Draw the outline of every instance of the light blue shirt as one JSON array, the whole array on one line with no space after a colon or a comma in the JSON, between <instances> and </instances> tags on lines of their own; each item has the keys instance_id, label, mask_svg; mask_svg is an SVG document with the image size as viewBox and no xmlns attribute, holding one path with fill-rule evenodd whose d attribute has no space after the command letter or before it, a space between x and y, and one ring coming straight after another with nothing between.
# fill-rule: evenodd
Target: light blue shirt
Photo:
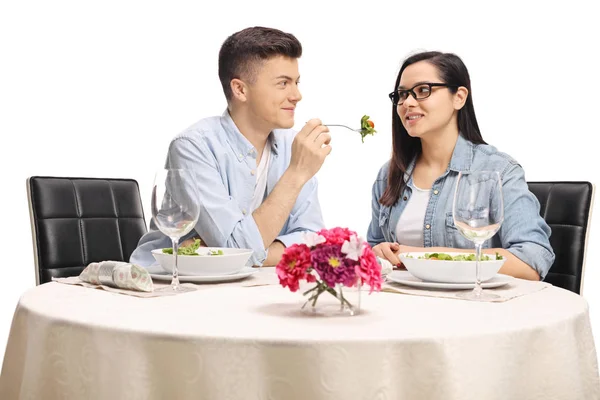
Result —
<instances>
[{"instance_id":1,"label":"light blue shirt","mask_svg":"<svg viewBox=\"0 0 600 400\"><path fill-rule=\"evenodd\" d=\"M462 236L453 222L452 207L454 192L459 172L490 170L500 172L504 205L504 220L498 233L484 243L483 248L504 248L536 270L543 280L554 261L555 256L549 241L551 229L540 215L540 204L536 197L529 190L522 167L513 158L489 145L476 145L459 135L450 163L445 173L434 182L423 222L424 247L446 247L464 249L474 249L474 244ZM404 179L407 184L397 203L391 207L381 205L379 201L388 183L389 161L381 168L372 189L372 219L368 229L367 240L373 246L382 242L396 242L396 228L398 221L414 190L412 172L415 163L414 159L407 169Z\"/></svg>"},{"instance_id":2,"label":"light blue shirt","mask_svg":"<svg viewBox=\"0 0 600 400\"><path fill-rule=\"evenodd\" d=\"M190 169L194 175L199 194L200 214L194 230L181 240L198 234L208 247L248 248L254 251L247 265L262 265L267 255L260 232L250 210L256 182L257 151L238 129L227 111L220 117L212 117L201 120L175 137L169 147L166 164L167 168ZM302 189L277 239L287 246L302 242L302 233L306 231L317 231L325 227L317 194L317 181L314 176ZM268 138L267 146L271 146L271 157L267 178L266 196L270 194L288 166L291 158L291 148L296 132L292 130L282 129L273 131ZM150 250L172 246L170 239L158 230L152 219L149 232L141 238L130 259L131 263L148 266L155 262Z\"/></svg>"}]
</instances>

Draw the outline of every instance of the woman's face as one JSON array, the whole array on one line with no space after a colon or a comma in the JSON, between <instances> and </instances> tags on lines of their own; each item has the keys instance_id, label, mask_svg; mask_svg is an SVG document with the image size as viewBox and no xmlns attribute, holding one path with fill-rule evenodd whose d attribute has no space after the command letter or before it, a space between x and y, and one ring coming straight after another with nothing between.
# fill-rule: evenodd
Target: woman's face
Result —
<instances>
[{"instance_id":1,"label":"woman's face","mask_svg":"<svg viewBox=\"0 0 600 400\"><path fill-rule=\"evenodd\" d=\"M466 96L461 100L461 92L466 94L466 88L461 88L455 95L446 87L431 87L430 91L428 86L416 86L423 83L449 83L442 80L435 66L426 61L420 61L409 66L403 70L398 89L412 89L419 97L428 95L430 96L417 101L410 93L401 106L397 105L397 112L405 128L410 136L420 138L432 132L444 132L452 123L458 128L455 116L464 103Z\"/></svg>"}]
</instances>

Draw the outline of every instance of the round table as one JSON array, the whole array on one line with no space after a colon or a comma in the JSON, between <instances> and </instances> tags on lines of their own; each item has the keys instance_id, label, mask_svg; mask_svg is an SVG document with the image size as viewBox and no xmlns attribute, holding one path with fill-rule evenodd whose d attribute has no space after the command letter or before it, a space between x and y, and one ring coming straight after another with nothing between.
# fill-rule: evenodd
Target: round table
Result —
<instances>
[{"instance_id":1,"label":"round table","mask_svg":"<svg viewBox=\"0 0 600 400\"><path fill-rule=\"evenodd\" d=\"M600 397L598 367L586 301L576 294L552 287L502 303L486 303L389 293L376 293L362 296L363 313L352 317L314 317L301 312L302 296L277 286L242 287L231 284L169 297L141 298L50 282L30 290L21 297L15 313L0 379L0 398L5 399L323 399L487 399L595 399Z\"/></svg>"}]
</instances>

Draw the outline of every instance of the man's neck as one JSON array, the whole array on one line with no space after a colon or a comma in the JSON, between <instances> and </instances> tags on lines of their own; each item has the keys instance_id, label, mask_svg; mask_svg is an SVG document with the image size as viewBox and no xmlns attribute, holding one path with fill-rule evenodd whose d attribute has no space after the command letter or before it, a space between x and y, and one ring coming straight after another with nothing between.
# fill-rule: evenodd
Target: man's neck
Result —
<instances>
[{"instance_id":1,"label":"man's neck","mask_svg":"<svg viewBox=\"0 0 600 400\"><path fill-rule=\"evenodd\" d=\"M261 156L272 128L267 126L256 118L256 117L245 110L241 109L229 108L230 115L233 121L241 133L254 147L258 153L257 160L260 160L260 156Z\"/></svg>"}]
</instances>

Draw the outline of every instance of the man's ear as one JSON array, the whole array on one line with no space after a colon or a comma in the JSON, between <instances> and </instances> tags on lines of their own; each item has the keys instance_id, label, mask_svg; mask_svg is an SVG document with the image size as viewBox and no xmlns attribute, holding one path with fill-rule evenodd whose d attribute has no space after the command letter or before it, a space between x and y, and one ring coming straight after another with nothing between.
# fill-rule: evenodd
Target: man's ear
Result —
<instances>
[{"instance_id":1,"label":"man's ear","mask_svg":"<svg viewBox=\"0 0 600 400\"><path fill-rule=\"evenodd\" d=\"M457 111L458 110L462 109L465 104L469 94L468 90L466 87L460 86L457 90L457 91L454 95L454 107Z\"/></svg>"},{"instance_id":2,"label":"man's ear","mask_svg":"<svg viewBox=\"0 0 600 400\"><path fill-rule=\"evenodd\" d=\"M247 101L247 93L248 89L246 85L242 80L235 78L230 81L230 86L232 93L232 97L236 99L241 102L243 102Z\"/></svg>"}]
</instances>

